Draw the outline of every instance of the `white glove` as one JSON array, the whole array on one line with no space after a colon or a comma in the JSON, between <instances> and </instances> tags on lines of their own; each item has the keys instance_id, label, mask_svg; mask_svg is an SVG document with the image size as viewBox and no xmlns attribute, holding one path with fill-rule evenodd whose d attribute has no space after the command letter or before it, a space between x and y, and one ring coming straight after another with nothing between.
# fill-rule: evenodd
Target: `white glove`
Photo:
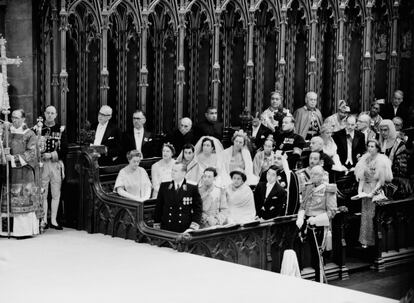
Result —
<instances>
[{"instance_id":1,"label":"white glove","mask_svg":"<svg viewBox=\"0 0 414 303\"><path fill-rule=\"evenodd\" d=\"M308 219L308 223L311 225L315 225L315 217L309 217Z\"/></svg>"},{"instance_id":2,"label":"white glove","mask_svg":"<svg viewBox=\"0 0 414 303\"><path fill-rule=\"evenodd\" d=\"M298 213L297 217L296 224L299 229L303 226L304 220L304 214L305 214L304 210L300 210Z\"/></svg>"}]
</instances>

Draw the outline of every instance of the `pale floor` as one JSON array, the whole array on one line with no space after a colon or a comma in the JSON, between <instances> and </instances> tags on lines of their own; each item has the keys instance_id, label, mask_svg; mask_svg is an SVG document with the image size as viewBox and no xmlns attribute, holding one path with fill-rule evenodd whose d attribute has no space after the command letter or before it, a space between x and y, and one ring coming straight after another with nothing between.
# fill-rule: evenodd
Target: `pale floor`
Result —
<instances>
[{"instance_id":1,"label":"pale floor","mask_svg":"<svg viewBox=\"0 0 414 303\"><path fill-rule=\"evenodd\" d=\"M0 238L0 302L14 303L21 302L56 302L60 303L73 302L201 302L315 302L321 303L348 302L398 302L393 300L364 293L305 280L283 276L275 273L179 252L166 248L161 248L118 238L68 229L62 231L48 230L45 234L29 239L21 240Z\"/></svg>"}]
</instances>

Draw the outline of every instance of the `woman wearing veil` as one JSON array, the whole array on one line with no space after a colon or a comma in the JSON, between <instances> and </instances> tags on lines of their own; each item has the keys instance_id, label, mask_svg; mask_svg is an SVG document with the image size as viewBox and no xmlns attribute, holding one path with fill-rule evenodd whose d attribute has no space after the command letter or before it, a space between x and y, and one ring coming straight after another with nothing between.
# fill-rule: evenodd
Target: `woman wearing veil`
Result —
<instances>
[{"instance_id":1,"label":"woman wearing veil","mask_svg":"<svg viewBox=\"0 0 414 303\"><path fill-rule=\"evenodd\" d=\"M246 184L251 185L256 185L259 180L258 176L254 175L253 170L253 162L249 151L247 147L248 139L248 135L242 130L240 130L235 132L232 138L233 145L228 148L222 153L223 175L226 179L223 180L225 183L227 185L231 183L230 174L233 170L239 169L243 170L247 178Z\"/></svg>"},{"instance_id":2,"label":"woman wearing veil","mask_svg":"<svg viewBox=\"0 0 414 303\"><path fill-rule=\"evenodd\" d=\"M204 136L200 138L195 147L195 154L194 158L197 165L192 169L191 178L198 183L201 179L204 171L207 167L212 167L216 169L218 173L218 176L216 180L216 184L221 185L222 173L222 164L221 155L224 149L222 145L218 139L214 137L210 136Z\"/></svg>"}]
</instances>

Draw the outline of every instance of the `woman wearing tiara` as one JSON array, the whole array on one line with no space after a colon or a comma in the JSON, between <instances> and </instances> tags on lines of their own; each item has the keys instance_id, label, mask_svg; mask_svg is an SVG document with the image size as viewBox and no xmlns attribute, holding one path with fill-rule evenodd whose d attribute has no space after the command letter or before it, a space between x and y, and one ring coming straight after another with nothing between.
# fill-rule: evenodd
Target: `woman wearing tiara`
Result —
<instances>
[{"instance_id":1,"label":"woman wearing tiara","mask_svg":"<svg viewBox=\"0 0 414 303\"><path fill-rule=\"evenodd\" d=\"M222 169L220 157L224 149L222 145L218 139L214 137L210 136L204 136L200 138L195 147L195 154L194 158L197 165L191 169L191 177L192 181L198 183L200 182L205 169L208 167L212 167L217 170L218 176L216 180L216 184L221 184L221 175Z\"/></svg>"},{"instance_id":2,"label":"woman wearing tiara","mask_svg":"<svg viewBox=\"0 0 414 303\"><path fill-rule=\"evenodd\" d=\"M262 174L266 172L270 166L274 164L275 154L273 150L274 148L275 142L272 135L269 135L265 141L264 140L263 148L262 150L258 150L254 158L253 163L253 173L260 178Z\"/></svg>"},{"instance_id":3,"label":"woman wearing tiara","mask_svg":"<svg viewBox=\"0 0 414 303\"><path fill-rule=\"evenodd\" d=\"M250 153L247 147L248 139L248 135L242 130L240 130L235 132L232 138L233 145L226 149L222 154L223 175L224 181L227 185L231 183L230 172L237 170L242 170L246 175L247 179L246 183L249 185L256 185L259 179L257 175L256 177L253 172L253 164Z\"/></svg>"},{"instance_id":4,"label":"woman wearing tiara","mask_svg":"<svg viewBox=\"0 0 414 303\"><path fill-rule=\"evenodd\" d=\"M161 184L163 182L171 181L172 176L171 175L172 169L175 162L173 158L174 154L175 154L175 150L173 145L169 143L165 143L162 148L162 159L152 165L151 170L151 176L153 187L153 191L152 198L156 198Z\"/></svg>"}]
</instances>

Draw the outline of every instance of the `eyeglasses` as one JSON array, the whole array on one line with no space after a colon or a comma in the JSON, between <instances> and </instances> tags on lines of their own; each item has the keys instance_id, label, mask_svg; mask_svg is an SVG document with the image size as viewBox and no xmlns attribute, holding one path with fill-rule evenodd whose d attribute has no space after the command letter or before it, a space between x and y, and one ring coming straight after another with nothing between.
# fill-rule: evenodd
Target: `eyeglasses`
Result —
<instances>
[{"instance_id":1,"label":"eyeglasses","mask_svg":"<svg viewBox=\"0 0 414 303\"><path fill-rule=\"evenodd\" d=\"M11 119L13 119L17 120L23 118L21 117L12 116Z\"/></svg>"},{"instance_id":2,"label":"eyeglasses","mask_svg":"<svg viewBox=\"0 0 414 303\"><path fill-rule=\"evenodd\" d=\"M133 116L133 120L143 120L146 118L134 117Z\"/></svg>"},{"instance_id":3,"label":"eyeglasses","mask_svg":"<svg viewBox=\"0 0 414 303\"><path fill-rule=\"evenodd\" d=\"M98 115L106 117L110 117L112 115L110 114L106 114L99 112Z\"/></svg>"}]
</instances>

